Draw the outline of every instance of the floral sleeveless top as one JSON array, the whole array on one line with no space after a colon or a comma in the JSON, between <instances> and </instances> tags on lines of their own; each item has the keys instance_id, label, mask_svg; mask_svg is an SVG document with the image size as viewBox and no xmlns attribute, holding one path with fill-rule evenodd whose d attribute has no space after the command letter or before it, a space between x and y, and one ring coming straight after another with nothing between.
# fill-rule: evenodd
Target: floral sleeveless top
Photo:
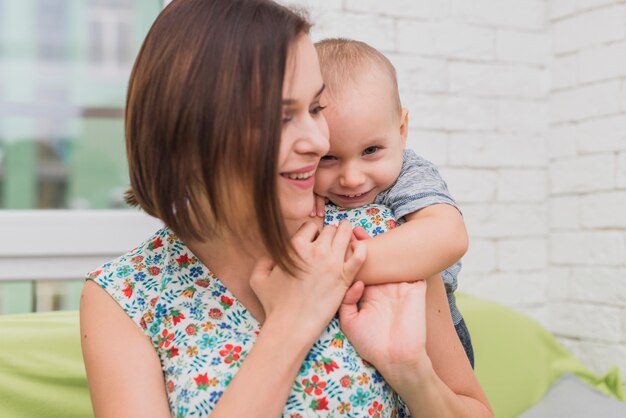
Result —
<instances>
[{"instance_id":1,"label":"floral sleeveless top","mask_svg":"<svg viewBox=\"0 0 626 418\"><path fill-rule=\"evenodd\" d=\"M250 351L260 330L260 325L219 280L169 229L165 228L158 231L141 245L119 258L90 273L87 278L95 281L111 295L150 339L159 357L162 366L171 414L175 417L207 417ZM406 407L377 371L360 357L340 329L336 316L312 347L300 369L282 414L286 418L325 417L409 417ZM328 205L325 222L333 224L345 219L363 227L373 236L395 226L391 211L377 205L350 211Z\"/></svg>"}]
</instances>

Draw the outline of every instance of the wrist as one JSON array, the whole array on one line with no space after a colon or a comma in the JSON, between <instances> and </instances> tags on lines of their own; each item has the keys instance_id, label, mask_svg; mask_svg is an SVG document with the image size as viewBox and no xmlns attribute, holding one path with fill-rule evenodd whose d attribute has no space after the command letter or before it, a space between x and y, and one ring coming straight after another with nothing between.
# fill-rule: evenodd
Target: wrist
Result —
<instances>
[{"instance_id":1,"label":"wrist","mask_svg":"<svg viewBox=\"0 0 626 418\"><path fill-rule=\"evenodd\" d=\"M408 398L413 394L422 392L427 388L431 386L436 379L436 374L433 368L430 358L424 354L417 362L389 364L381 368L376 367L385 379L403 399Z\"/></svg>"},{"instance_id":2,"label":"wrist","mask_svg":"<svg viewBox=\"0 0 626 418\"><path fill-rule=\"evenodd\" d=\"M267 317L261 328L261 333L281 341L285 348L299 351L302 348L306 349L305 355L318 338L323 329L318 326L311 321L304 319L299 315L289 311L282 313L279 311L273 313Z\"/></svg>"}]
</instances>

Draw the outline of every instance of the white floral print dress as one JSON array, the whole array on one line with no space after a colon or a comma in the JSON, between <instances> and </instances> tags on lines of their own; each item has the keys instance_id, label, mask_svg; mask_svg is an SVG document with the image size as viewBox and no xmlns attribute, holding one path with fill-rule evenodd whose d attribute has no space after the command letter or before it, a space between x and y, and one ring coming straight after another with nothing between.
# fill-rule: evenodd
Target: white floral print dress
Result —
<instances>
[{"instance_id":1,"label":"white floral print dress","mask_svg":"<svg viewBox=\"0 0 626 418\"><path fill-rule=\"evenodd\" d=\"M151 340L162 365L171 415L177 417L207 417L252 348L261 326L218 279L169 229L163 228L130 252L92 272L88 276L108 292ZM336 316L312 347L300 369L282 415L289 418L320 417L408 417L405 406L376 370L359 356L340 329ZM395 225L391 212L383 207L375 206L352 210L344 210L328 205L326 223L336 223L342 219L348 219L355 225L361 225L373 236Z\"/></svg>"}]
</instances>

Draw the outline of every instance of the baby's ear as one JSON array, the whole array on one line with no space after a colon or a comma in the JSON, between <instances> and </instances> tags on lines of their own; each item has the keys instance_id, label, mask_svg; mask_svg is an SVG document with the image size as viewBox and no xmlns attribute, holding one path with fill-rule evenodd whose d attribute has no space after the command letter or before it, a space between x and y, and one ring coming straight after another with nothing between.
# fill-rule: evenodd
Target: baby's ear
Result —
<instances>
[{"instance_id":1,"label":"baby's ear","mask_svg":"<svg viewBox=\"0 0 626 418\"><path fill-rule=\"evenodd\" d=\"M406 108L402 108L401 113L401 119L400 132L402 140L406 145L406 141L408 134L408 109Z\"/></svg>"}]
</instances>

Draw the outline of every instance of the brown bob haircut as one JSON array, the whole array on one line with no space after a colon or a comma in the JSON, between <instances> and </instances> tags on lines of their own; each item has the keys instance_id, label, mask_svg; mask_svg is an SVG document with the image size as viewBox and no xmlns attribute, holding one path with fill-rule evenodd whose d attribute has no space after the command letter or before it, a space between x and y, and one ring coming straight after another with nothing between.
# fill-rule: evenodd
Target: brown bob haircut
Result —
<instances>
[{"instance_id":1,"label":"brown bob haircut","mask_svg":"<svg viewBox=\"0 0 626 418\"><path fill-rule=\"evenodd\" d=\"M139 206L149 214L159 218L182 239L203 241L229 232L243 238L246 230L255 231L277 264L289 271L295 266L288 235L282 219L277 192L277 162L281 133L281 113L283 82L289 49L301 35L309 33L310 25L303 16L270 0L174 0L161 12L148 33L135 62L129 82L125 120L126 143L131 187L126 196L129 203Z\"/></svg>"}]
</instances>

